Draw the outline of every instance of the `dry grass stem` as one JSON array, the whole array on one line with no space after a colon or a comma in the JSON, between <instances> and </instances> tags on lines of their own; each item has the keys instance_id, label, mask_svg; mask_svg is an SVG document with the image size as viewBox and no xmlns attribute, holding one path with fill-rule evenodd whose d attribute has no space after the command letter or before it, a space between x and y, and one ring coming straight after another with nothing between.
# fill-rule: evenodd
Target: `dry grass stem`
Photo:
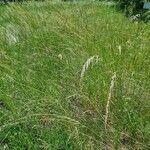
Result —
<instances>
[{"instance_id":1,"label":"dry grass stem","mask_svg":"<svg viewBox=\"0 0 150 150\"><path fill-rule=\"evenodd\" d=\"M99 56L97 55L95 56L93 56L87 59L87 60L84 64L82 68L81 74L80 76L80 80L82 83L86 70L88 70L91 64L95 62L96 64L99 60Z\"/></svg>"},{"instance_id":2,"label":"dry grass stem","mask_svg":"<svg viewBox=\"0 0 150 150\"><path fill-rule=\"evenodd\" d=\"M114 75L112 77L110 86L109 91L107 102L106 107L105 120L105 130L107 133L107 126L108 122L109 110L110 104L112 97L113 92L115 84L116 77L116 73L114 73Z\"/></svg>"}]
</instances>

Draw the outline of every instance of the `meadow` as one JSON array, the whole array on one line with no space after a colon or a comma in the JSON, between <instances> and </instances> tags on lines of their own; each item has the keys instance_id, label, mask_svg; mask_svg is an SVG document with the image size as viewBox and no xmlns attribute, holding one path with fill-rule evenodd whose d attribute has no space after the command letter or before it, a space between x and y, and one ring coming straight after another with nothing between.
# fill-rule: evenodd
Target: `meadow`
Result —
<instances>
[{"instance_id":1,"label":"meadow","mask_svg":"<svg viewBox=\"0 0 150 150\"><path fill-rule=\"evenodd\" d=\"M8 5L0 5L0 150L104 150L149 150L150 148L150 54L150 24L134 22L127 18L113 7L99 2L79 2L71 3L46 1L44 2L34 2L12 3Z\"/></svg>"}]
</instances>

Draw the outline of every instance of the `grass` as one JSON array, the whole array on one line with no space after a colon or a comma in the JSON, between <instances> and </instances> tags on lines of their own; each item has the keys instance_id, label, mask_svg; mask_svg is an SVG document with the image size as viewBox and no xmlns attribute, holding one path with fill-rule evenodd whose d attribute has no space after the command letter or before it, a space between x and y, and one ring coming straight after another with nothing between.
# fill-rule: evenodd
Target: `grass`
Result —
<instances>
[{"instance_id":1,"label":"grass","mask_svg":"<svg viewBox=\"0 0 150 150\"><path fill-rule=\"evenodd\" d=\"M119 13L111 6L96 2L63 3L59 2L30 2L19 4L13 3L8 6L1 5L0 8L0 149L13 150L44 150L48 149L53 150L61 149L70 150L82 150L117 149L121 150L130 149L148 150L150 147L150 113L149 109L150 105L149 96L150 89L149 85L150 73L149 43L150 25L142 23L134 23Z\"/></svg>"}]
</instances>

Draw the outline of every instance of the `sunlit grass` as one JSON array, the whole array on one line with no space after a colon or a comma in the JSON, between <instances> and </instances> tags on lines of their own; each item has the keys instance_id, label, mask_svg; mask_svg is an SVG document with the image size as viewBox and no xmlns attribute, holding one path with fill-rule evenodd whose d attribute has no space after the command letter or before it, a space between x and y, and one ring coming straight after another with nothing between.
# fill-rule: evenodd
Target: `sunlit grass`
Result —
<instances>
[{"instance_id":1,"label":"sunlit grass","mask_svg":"<svg viewBox=\"0 0 150 150\"><path fill-rule=\"evenodd\" d=\"M116 11L113 7L97 2L80 3L40 2L27 2L29 3L17 4L13 3L8 6L0 6L0 127L0 149L49 149L56 150L60 148L68 150L84 149L91 150L108 148L109 149L148 149L150 145L149 140L150 135L149 86L150 69L149 66L150 61L149 54L150 28L149 24L139 23L134 23ZM113 88L111 85L112 78L114 74L116 75Z\"/></svg>"}]
</instances>

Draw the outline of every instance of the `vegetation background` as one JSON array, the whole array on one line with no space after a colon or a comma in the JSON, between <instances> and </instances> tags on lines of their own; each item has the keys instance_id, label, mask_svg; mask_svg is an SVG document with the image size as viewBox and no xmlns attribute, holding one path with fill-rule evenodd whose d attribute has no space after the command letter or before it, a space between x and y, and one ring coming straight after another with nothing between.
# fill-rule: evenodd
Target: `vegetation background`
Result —
<instances>
[{"instance_id":1,"label":"vegetation background","mask_svg":"<svg viewBox=\"0 0 150 150\"><path fill-rule=\"evenodd\" d=\"M11 3L8 5L0 5L0 149L11 150L56 150L60 149L69 150L92 150L107 149L112 150L116 149L121 150L150 150L150 109L149 111L150 103L150 64L150 47L149 43L150 39L150 25L143 22L133 22L127 18L113 6L105 3L88 1L71 3L69 2L51 1L37 2L30 1L21 3Z\"/></svg>"}]
</instances>

